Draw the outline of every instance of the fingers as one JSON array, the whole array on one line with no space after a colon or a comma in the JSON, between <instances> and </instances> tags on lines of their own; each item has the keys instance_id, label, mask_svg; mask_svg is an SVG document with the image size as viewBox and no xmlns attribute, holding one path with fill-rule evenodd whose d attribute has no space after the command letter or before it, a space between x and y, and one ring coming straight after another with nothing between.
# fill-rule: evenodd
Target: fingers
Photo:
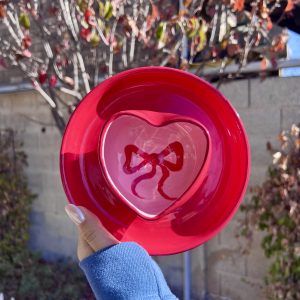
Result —
<instances>
[{"instance_id":1,"label":"fingers","mask_svg":"<svg viewBox=\"0 0 300 300\"><path fill-rule=\"evenodd\" d=\"M71 220L77 225L78 230L81 240L79 240L79 246L86 250L85 245L82 240L86 242L86 243L93 251L97 251L109 246L119 243L119 241L108 232L103 226L97 217L91 212L87 209L81 206L76 206L72 204L68 204L65 208L66 211Z\"/></svg>"},{"instance_id":2,"label":"fingers","mask_svg":"<svg viewBox=\"0 0 300 300\"><path fill-rule=\"evenodd\" d=\"M94 251L84 239L79 234L78 241L77 250L77 254L79 261L80 261L94 253Z\"/></svg>"}]
</instances>

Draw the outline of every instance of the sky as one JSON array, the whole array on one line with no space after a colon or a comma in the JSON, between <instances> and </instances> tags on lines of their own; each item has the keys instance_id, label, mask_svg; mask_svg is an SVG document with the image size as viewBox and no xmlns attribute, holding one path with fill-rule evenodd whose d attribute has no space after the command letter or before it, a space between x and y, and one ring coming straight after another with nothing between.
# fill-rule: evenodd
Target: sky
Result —
<instances>
[{"instance_id":1,"label":"sky","mask_svg":"<svg viewBox=\"0 0 300 300\"><path fill-rule=\"evenodd\" d=\"M300 59L300 35L292 31L288 30L289 36L287 46L288 50L288 54L287 58L290 59ZM299 76L300 76L300 67L295 67L291 68L287 68L281 69L280 76L284 77Z\"/></svg>"}]
</instances>

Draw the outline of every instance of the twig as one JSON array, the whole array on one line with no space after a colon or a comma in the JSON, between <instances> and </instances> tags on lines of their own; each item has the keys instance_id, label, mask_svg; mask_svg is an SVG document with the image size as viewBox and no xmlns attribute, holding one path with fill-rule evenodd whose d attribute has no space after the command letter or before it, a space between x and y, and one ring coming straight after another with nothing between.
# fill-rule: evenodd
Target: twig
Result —
<instances>
[{"instance_id":1,"label":"twig","mask_svg":"<svg viewBox=\"0 0 300 300\"><path fill-rule=\"evenodd\" d=\"M19 25L18 17L16 11L15 14L16 14L15 17L13 16L12 12L8 10L7 13L8 16L13 24L16 26L20 39L23 39L24 35ZM13 4L12 7L13 11L15 11L14 6L13 8Z\"/></svg>"},{"instance_id":2,"label":"twig","mask_svg":"<svg viewBox=\"0 0 300 300\"><path fill-rule=\"evenodd\" d=\"M82 99L82 95L77 91L65 88L66 87L61 87L58 89L62 92L73 96L80 100Z\"/></svg>"},{"instance_id":3,"label":"twig","mask_svg":"<svg viewBox=\"0 0 300 300\"><path fill-rule=\"evenodd\" d=\"M181 40L179 40L175 45L173 49L170 52L168 56L164 59L160 65L161 66L165 66L168 62L170 58L170 56L176 54L177 50L180 48L181 44Z\"/></svg>"},{"instance_id":4,"label":"twig","mask_svg":"<svg viewBox=\"0 0 300 300\"><path fill-rule=\"evenodd\" d=\"M99 25L97 21L96 23L96 29L102 40L106 46L109 46L109 42L104 35L102 30Z\"/></svg>"},{"instance_id":5,"label":"twig","mask_svg":"<svg viewBox=\"0 0 300 300\"><path fill-rule=\"evenodd\" d=\"M230 63L230 59L229 61L227 58L224 58L224 60L222 62L221 68L219 73L220 75L219 79L216 86L217 89L221 89L220 88L223 83L225 79L225 78L224 74L223 74L226 68Z\"/></svg>"},{"instance_id":6,"label":"twig","mask_svg":"<svg viewBox=\"0 0 300 300\"><path fill-rule=\"evenodd\" d=\"M8 28L9 32L15 41L18 46L20 47L21 45L21 41L20 39L15 32L12 27L10 23L6 17L5 19L4 17L3 22L7 28Z\"/></svg>"},{"instance_id":7,"label":"twig","mask_svg":"<svg viewBox=\"0 0 300 300\"><path fill-rule=\"evenodd\" d=\"M271 15L275 9L281 7L281 0L275 0L275 1L272 7L270 8L269 9L269 15ZM283 9L283 14L285 13Z\"/></svg>"},{"instance_id":8,"label":"twig","mask_svg":"<svg viewBox=\"0 0 300 300\"><path fill-rule=\"evenodd\" d=\"M78 60L76 54L73 54L73 58L74 74L74 90L77 91L79 90L79 83L78 68Z\"/></svg>"},{"instance_id":9,"label":"twig","mask_svg":"<svg viewBox=\"0 0 300 300\"><path fill-rule=\"evenodd\" d=\"M62 72L60 72L55 62L53 60L53 68L55 72L55 73L60 80L63 81L64 81L64 78Z\"/></svg>"},{"instance_id":10,"label":"twig","mask_svg":"<svg viewBox=\"0 0 300 300\"><path fill-rule=\"evenodd\" d=\"M67 5L65 5L65 2L68 3L66 1L62 0L59 0L63 16L68 29L69 30L74 41L76 44L78 41L78 37L75 31L75 29L72 20L71 16L69 14L70 12Z\"/></svg>"},{"instance_id":11,"label":"twig","mask_svg":"<svg viewBox=\"0 0 300 300\"><path fill-rule=\"evenodd\" d=\"M96 47L94 50L94 77L93 83L94 87L96 86L98 82L99 72L99 61L97 49Z\"/></svg>"},{"instance_id":12,"label":"twig","mask_svg":"<svg viewBox=\"0 0 300 300\"><path fill-rule=\"evenodd\" d=\"M216 3L215 10L215 14L213 18L213 25L211 34L209 42L209 44L211 47L214 43L216 33L217 29L217 25L219 18L219 6L221 5L217 4Z\"/></svg>"},{"instance_id":13,"label":"twig","mask_svg":"<svg viewBox=\"0 0 300 300\"><path fill-rule=\"evenodd\" d=\"M71 8L71 16L72 18L75 31L78 35L79 32L79 28L78 21L76 17L76 5L72 5Z\"/></svg>"},{"instance_id":14,"label":"twig","mask_svg":"<svg viewBox=\"0 0 300 300\"><path fill-rule=\"evenodd\" d=\"M192 14L195 15L197 13L202 11L205 0L201 0L200 3L197 8L195 8ZM194 4L193 2L192 7Z\"/></svg>"},{"instance_id":15,"label":"twig","mask_svg":"<svg viewBox=\"0 0 300 300\"><path fill-rule=\"evenodd\" d=\"M181 48L180 63L181 65L182 60L187 60L189 55L189 51L188 46L189 43L187 35L185 31L184 31L182 35L181 42ZM179 12L185 9L185 6L183 0L180 0L179 3Z\"/></svg>"},{"instance_id":16,"label":"twig","mask_svg":"<svg viewBox=\"0 0 300 300\"><path fill-rule=\"evenodd\" d=\"M125 69L126 68L128 67L127 54L127 38L125 37L124 36L123 41L122 54L122 58Z\"/></svg>"},{"instance_id":17,"label":"twig","mask_svg":"<svg viewBox=\"0 0 300 300\"><path fill-rule=\"evenodd\" d=\"M250 44L251 37L253 34L256 24L255 24L257 8L260 1L261 0L257 0L251 5L253 5L252 10L252 15L250 24L248 24L247 35L244 50L241 55L240 58L238 71L236 72L235 77L237 77L240 73L243 67L246 65L249 52L250 52L253 42L251 43Z\"/></svg>"},{"instance_id":18,"label":"twig","mask_svg":"<svg viewBox=\"0 0 300 300\"><path fill-rule=\"evenodd\" d=\"M43 45L46 53L49 59L53 59L53 53L50 45L48 41L44 41L46 42L43 42Z\"/></svg>"},{"instance_id":19,"label":"twig","mask_svg":"<svg viewBox=\"0 0 300 300\"><path fill-rule=\"evenodd\" d=\"M34 79L32 81L34 87L41 95L46 101L50 106L53 110L54 109L58 106L56 104L47 93L43 90L38 82Z\"/></svg>"},{"instance_id":20,"label":"twig","mask_svg":"<svg viewBox=\"0 0 300 300\"><path fill-rule=\"evenodd\" d=\"M78 50L76 53L79 64L79 68L80 68L83 81L86 93L89 93L91 89L90 90L90 86L88 78L89 78L85 68L85 66L83 58L80 52Z\"/></svg>"},{"instance_id":21,"label":"twig","mask_svg":"<svg viewBox=\"0 0 300 300\"><path fill-rule=\"evenodd\" d=\"M116 20L114 22L111 33L110 40L111 38L110 45L110 49L109 47L110 52L109 59L109 76L112 76L113 74L113 60L114 56L113 47L113 43L116 29L119 17L116 17Z\"/></svg>"},{"instance_id":22,"label":"twig","mask_svg":"<svg viewBox=\"0 0 300 300\"><path fill-rule=\"evenodd\" d=\"M48 88L50 95L56 105L56 108L52 108L51 110L52 116L53 116L58 129L62 135L66 126L66 121L65 123L64 117L62 113L58 108L56 101L56 97L57 98L55 93L55 89L49 85Z\"/></svg>"},{"instance_id":23,"label":"twig","mask_svg":"<svg viewBox=\"0 0 300 300\"><path fill-rule=\"evenodd\" d=\"M53 89L54 94L55 92L55 97L59 100L61 104L67 108L71 107L69 106L71 105L62 99L62 98L58 93L56 89Z\"/></svg>"},{"instance_id":24,"label":"twig","mask_svg":"<svg viewBox=\"0 0 300 300\"><path fill-rule=\"evenodd\" d=\"M135 48L136 37L134 31L132 31L131 38L130 48L129 57L129 61L132 62L134 58ZM135 22L135 24L138 18L138 14L137 3L134 3L133 6L133 13L134 17L133 19Z\"/></svg>"}]
</instances>

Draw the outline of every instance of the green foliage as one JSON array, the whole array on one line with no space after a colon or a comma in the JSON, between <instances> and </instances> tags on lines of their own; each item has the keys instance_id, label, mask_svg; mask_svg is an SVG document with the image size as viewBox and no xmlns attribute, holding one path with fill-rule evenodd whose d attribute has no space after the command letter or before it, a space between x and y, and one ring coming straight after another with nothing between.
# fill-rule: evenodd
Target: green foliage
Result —
<instances>
[{"instance_id":1,"label":"green foliage","mask_svg":"<svg viewBox=\"0 0 300 300\"><path fill-rule=\"evenodd\" d=\"M28 299L32 300L37 299L53 300L60 299L94 299L94 298L82 274L77 265L71 262L61 261L53 263L47 262L39 257L39 255L32 253L24 248L20 253L15 255L11 261L1 260L0 267L0 291L2 291L6 297L14 297L17 299Z\"/></svg>"},{"instance_id":2,"label":"green foliage","mask_svg":"<svg viewBox=\"0 0 300 300\"><path fill-rule=\"evenodd\" d=\"M268 143L268 149L273 155L273 165L268 168L268 179L260 186L253 189L253 196L250 203L243 205L242 210L246 213L246 218L242 228L241 234L251 239L251 235L255 229L264 232L265 236L262 240L261 245L267 258L271 258L272 262L266 280L267 291L270 299L285 299L287 300L300 299L300 190L300 128L294 125L289 132L283 132L279 137L281 145L280 150L276 150Z\"/></svg>"},{"instance_id":3,"label":"green foliage","mask_svg":"<svg viewBox=\"0 0 300 300\"><path fill-rule=\"evenodd\" d=\"M8 130L1 132L0 149L0 230L0 262L4 261L11 261L16 253L20 253L26 247L26 243L28 239L28 231L29 223L28 216L30 208L30 205L34 197L27 187L27 183L23 173L23 168L26 163L26 155L22 152L15 150L13 131Z\"/></svg>"},{"instance_id":4,"label":"green foliage","mask_svg":"<svg viewBox=\"0 0 300 300\"><path fill-rule=\"evenodd\" d=\"M29 215L30 209L34 196L29 190L24 172L24 168L26 165L26 156L23 151L18 151L19 145L15 145L14 132L10 130L0 131L0 292L4 293L5 298L12 297L16 299L21 299L40 300L45 299L49 300L54 299L94 299L91 291L82 273L77 265L70 261L47 262L38 255L28 250L26 246L29 238Z\"/></svg>"}]
</instances>

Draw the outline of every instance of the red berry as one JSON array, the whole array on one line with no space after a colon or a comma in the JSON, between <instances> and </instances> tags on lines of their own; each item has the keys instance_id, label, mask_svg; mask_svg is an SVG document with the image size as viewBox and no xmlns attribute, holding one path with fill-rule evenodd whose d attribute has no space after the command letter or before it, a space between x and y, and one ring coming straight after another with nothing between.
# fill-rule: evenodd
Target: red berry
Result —
<instances>
[{"instance_id":1,"label":"red berry","mask_svg":"<svg viewBox=\"0 0 300 300\"><path fill-rule=\"evenodd\" d=\"M86 9L86 11L84 13L84 17L86 22L88 23L91 16L93 16L93 11L90 9Z\"/></svg>"},{"instance_id":2,"label":"red berry","mask_svg":"<svg viewBox=\"0 0 300 300\"><path fill-rule=\"evenodd\" d=\"M44 84L46 82L47 78L47 73L44 71L39 71L38 74L38 82L39 80L40 84Z\"/></svg>"},{"instance_id":3,"label":"red berry","mask_svg":"<svg viewBox=\"0 0 300 300\"><path fill-rule=\"evenodd\" d=\"M51 75L50 80L49 78L49 83L50 87L55 87L57 83L57 79L55 75Z\"/></svg>"},{"instance_id":4,"label":"red berry","mask_svg":"<svg viewBox=\"0 0 300 300\"><path fill-rule=\"evenodd\" d=\"M80 37L83 39L87 40L90 34L91 34L91 30L88 28L86 28L88 29L82 28L80 32Z\"/></svg>"},{"instance_id":5,"label":"red berry","mask_svg":"<svg viewBox=\"0 0 300 300\"><path fill-rule=\"evenodd\" d=\"M32 41L31 37L27 35L26 37L25 35L22 41L22 46L27 49L28 48L32 45Z\"/></svg>"}]
</instances>

